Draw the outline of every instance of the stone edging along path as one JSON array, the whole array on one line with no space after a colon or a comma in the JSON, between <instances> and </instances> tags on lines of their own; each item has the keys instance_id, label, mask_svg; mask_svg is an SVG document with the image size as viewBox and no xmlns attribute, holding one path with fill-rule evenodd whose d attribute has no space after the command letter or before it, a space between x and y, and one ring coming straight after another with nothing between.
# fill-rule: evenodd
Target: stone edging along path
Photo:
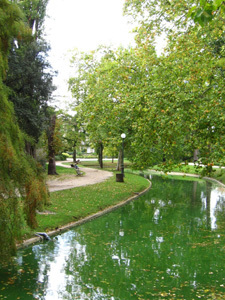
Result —
<instances>
[{"instance_id":1,"label":"stone edging along path","mask_svg":"<svg viewBox=\"0 0 225 300\"><path fill-rule=\"evenodd\" d=\"M121 207L134 200L140 196L144 194L150 189L152 185L151 181L147 180L149 181L149 187L144 190L144 191L137 193L133 196L113 206L108 207L105 209L96 213L86 217L80 220L73 222L70 223L55 230L47 232L48 236L53 236L59 234L72 228L80 225L99 217L111 212L116 209ZM37 242L41 241L41 237L35 237L24 241L24 242L18 245L18 248L20 248L28 246Z\"/></svg>"}]
</instances>

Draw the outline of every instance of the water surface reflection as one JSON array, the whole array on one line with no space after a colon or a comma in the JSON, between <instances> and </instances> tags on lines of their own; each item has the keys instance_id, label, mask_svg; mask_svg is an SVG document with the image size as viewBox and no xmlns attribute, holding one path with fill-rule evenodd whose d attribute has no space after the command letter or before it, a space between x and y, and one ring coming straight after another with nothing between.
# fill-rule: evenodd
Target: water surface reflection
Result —
<instances>
[{"instance_id":1,"label":"water surface reflection","mask_svg":"<svg viewBox=\"0 0 225 300\"><path fill-rule=\"evenodd\" d=\"M105 299L117 300L138 299L224 299L225 295L224 285L225 279L224 263L225 257L225 243L224 227L225 223L224 190L209 182L204 182L162 179L154 176L152 189L142 197L119 209L105 216L85 224L61 235L48 242L25 249L18 254L17 265L10 271L1 271L0 299Z\"/></svg>"}]
</instances>

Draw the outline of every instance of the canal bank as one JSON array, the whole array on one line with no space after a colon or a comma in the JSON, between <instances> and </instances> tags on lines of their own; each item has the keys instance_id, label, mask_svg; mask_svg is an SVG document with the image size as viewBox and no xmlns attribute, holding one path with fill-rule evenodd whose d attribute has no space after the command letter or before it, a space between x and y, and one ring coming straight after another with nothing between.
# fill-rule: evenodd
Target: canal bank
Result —
<instances>
[{"instance_id":1,"label":"canal bank","mask_svg":"<svg viewBox=\"0 0 225 300\"><path fill-rule=\"evenodd\" d=\"M186 173L182 172L169 172L165 174L165 173L161 171L149 170L150 173L155 174L166 175L164 176L168 175L177 176L189 177L200 178L204 180L209 180L214 182L220 185L225 188L225 184L220 181L217 179L210 177L205 176L203 177L197 174Z\"/></svg>"},{"instance_id":2,"label":"canal bank","mask_svg":"<svg viewBox=\"0 0 225 300\"><path fill-rule=\"evenodd\" d=\"M50 228L50 222L54 222L53 228L49 230L41 230L38 227L36 232L45 231L50 237L61 233L75 226L78 226L118 208L119 207L124 205L148 191L151 186L151 184L149 180L133 174L127 174L126 179L124 183L117 183L113 173L112 172L102 171L105 175L104 179L101 172L101 183L87 185L88 169L85 168L85 176L83 176L83 185L75 188L64 188L61 181L62 192L58 190L55 192L51 192L52 203L48 210L43 212L38 216L41 218L49 219L49 225L45 228ZM53 220L58 215L63 214L64 210L61 205L68 205L68 210L73 208L74 212L68 211L71 216L70 221L60 225L60 224ZM35 236L31 238L26 239L17 246L20 248L40 241L40 237ZM96 206L92 209L90 209L93 213L80 215L83 213L83 208L91 205ZM68 180L71 181L71 179L67 179L63 181L66 187L68 187ZM92 169L90 170L93 172L96 170ZM82 211L79 214L78 210ZM71 202L68 204L67 200ZM99 172L95 173L99 175Z\"/></svg>"},{"instance_id":3,"label":"canal bank","mask_svg":"<svg viewBox=\"0 0 225 300\"><path fill-rule=\"evenodd\" d=\"M152 188L144 195L111 213L79 226L53 237L51 241L32 245L18 251L15 267L10 270L2 270L0 274L1 299L41 299L45 300L78 299L132 299L183 299L187 300L198 299L224 299L225 295L224 284L224 219L225 209L224 204L225 198L224 194L216 184L205 180L186 180L180 177L160 176L152 175Z\"/></svg>"},{"instance_id":4,"label":"canal bank","mask_svg":"<svg viewBox=\"0 0 225 300\"><path fill-rule=\"evenodd\" d=\"M51 186L50 192L69 189L81 186L93 185L106 180L113 177L113 172L103 171L91 168L83 168L82 170L86 175L72 180L67 178L67 179L57 183L56 185L52 184ZM119 202L114 205L111 205L106 208L95 213L91 214L73 222L69 222L62 226L56 226L56 229L52 230L46 231L49 236L54 236L72 228L80 225L110 212L128 203L143 194L147 192L151 187L151 182L149 182L149 186L141 192L137 192L133 195L125 200ZM36 236L25 240L17 247L20 248L40 241L42 239ZM171 172L167 175L201 178L199 175L185 173L175 172ZM201 179L213 181L219 184L223 187L225 187L225 185L217 180L209 177L205 177ZM153 173L162 175L164 173L157 171L153 171ZM46 211L46 216L52 212ZM67 167L65 168L71 167L60 164L62 166ZM77 179L79 179L79 184L77 180Z\"/></svg>"}]
</instances>

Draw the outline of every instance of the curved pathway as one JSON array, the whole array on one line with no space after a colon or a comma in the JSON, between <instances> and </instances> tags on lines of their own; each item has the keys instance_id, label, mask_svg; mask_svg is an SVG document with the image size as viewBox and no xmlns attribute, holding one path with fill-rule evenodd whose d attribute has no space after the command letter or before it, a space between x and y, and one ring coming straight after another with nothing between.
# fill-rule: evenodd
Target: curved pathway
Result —
<instances>
[{"instance_id":1,"label":"curved pathway","mask_svg":"<svg viewBox=\"0 0 225 300\"><path fill-rule=\"evenodd\" d=\"M74 171L74 175L69 175L64 178L61 177L57 178L51 179L47 180L47 184L50 192L58 191L62 190L69 189L81 186L90 185L94 184L99 183L113 176L112 172L95 169L89 168L80 168L81 172L84 172L84 175L78 176L77 177L75 169ZM60 166L67 168L72 168L68 165L65 165L61 162L56 162L57 165Z\"/></svg>"}]
</instances>

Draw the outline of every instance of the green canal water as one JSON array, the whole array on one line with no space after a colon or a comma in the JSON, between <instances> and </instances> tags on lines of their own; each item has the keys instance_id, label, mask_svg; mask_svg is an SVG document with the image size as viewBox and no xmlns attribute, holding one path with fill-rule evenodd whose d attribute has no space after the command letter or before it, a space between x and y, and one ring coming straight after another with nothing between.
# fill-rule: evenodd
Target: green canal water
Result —
<instances>
[{"instance_id":1,"label":"green canal water","mask_svg":"<svg viewBox=\"0 0 225 300\"><path fill-rule=\"evenodd\" d=\"M22 300L35 299L51 300L64 299L101 299L119 300L142 299L225 299L225 192L223 188L209 182L166 179L156 176L152 180L152 189L141 197L127 205L111 213L55 237L51 241L33 245L25 249L20 250L14 264L10 268L0 270L0 299Z\"/></svg>"}]
</instances>

